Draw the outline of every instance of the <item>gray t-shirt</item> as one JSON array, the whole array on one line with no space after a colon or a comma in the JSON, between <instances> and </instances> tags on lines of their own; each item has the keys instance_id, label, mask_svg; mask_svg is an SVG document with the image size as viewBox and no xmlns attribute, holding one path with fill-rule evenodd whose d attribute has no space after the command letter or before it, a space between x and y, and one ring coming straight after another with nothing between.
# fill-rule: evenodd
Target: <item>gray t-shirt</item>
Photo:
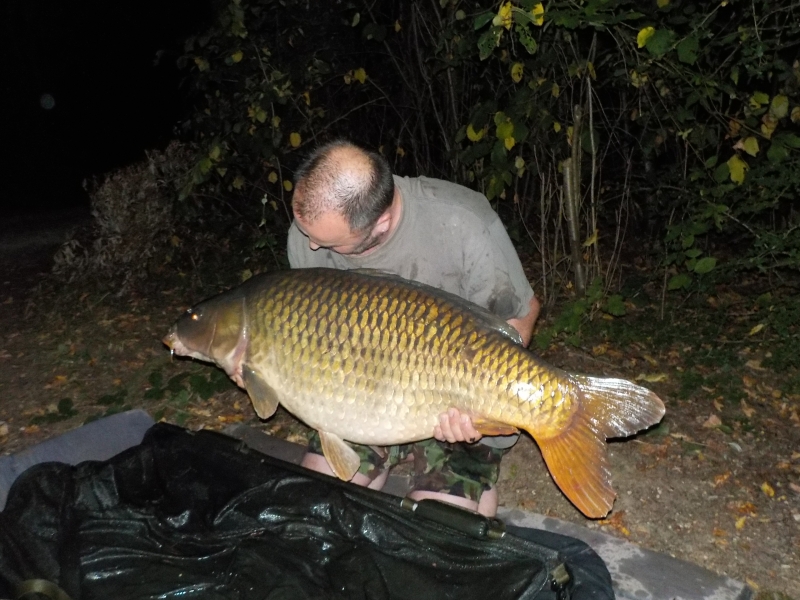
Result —
<instances>
[{"instance_id":1,"label":"gray t-shirt","mask_svg":"<svg viewBox=\"0 0 800 600\"><path fill-rule=\"evenodd\" d=\"M370 268L396 274L455 294L486 308L503 319L522 318L528 314L533 291L524 273L518 256L499 218L483 195L460 185L428 177L411 178L394 176L394 180L402 198L402 212L400 222L391 238L375 251L364 257L345 256L323 248L311 250L307 239L293 222L288 235L288 258L292 268L326 267L340 269Z\"/></svg>"},{"instance_id":2,"label":"gray t-shirt","mask_svg":"<svg viewBox=\"0 0 800 600\"><path fill-rule=\"evenodd\" d=\"M526 317L534 293L525 275L518 256L502 223L484 195L457 184L425 177L411 178L394 176L394 181L401 194L403 204L400 222L391 238L375 251L364 257L345 256L323 248L311 251L307 237L293 223L288 234L288 258L292 268L326 267L345 270L367 268L393 273L455 294L486 308L505 320ZM508 448L516 442L518 435L483 437L481 443L489 447Z\"/></svg>"}]
</instances>

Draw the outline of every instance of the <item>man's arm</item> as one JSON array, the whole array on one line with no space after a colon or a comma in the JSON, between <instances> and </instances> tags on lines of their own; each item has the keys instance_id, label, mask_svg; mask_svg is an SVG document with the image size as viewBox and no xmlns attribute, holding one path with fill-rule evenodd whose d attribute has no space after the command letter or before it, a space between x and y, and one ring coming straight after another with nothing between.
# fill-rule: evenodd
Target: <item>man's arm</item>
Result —
<instances>
[{"instance_id":1,"label":"man's arm","mask_svg":"<svg viewBox=\"0 0 800 600\"><path fill-rule=\"evenodd\" d=\"M455 408L451 408L448 412L440 415L439 422L435 427L434 432L435 439L452 443L459 442L467 442L472 443L478 441L482 436L475 428L469 416L461 413ZM526 316L519 319L510 318L507 322L516 329L522 338L523 346L527 347L531 341L533 328L540 312L540 303L534 295L529 302L530 310Z\"/></svg>"}]
</instances>

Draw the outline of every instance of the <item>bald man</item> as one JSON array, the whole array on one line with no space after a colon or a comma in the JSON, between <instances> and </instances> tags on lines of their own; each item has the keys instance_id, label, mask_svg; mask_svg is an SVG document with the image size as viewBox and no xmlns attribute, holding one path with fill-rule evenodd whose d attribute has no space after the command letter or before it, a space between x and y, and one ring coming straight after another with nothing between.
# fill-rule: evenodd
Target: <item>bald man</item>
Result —
<instances>
[{"instance_id":1,"label":"bald man","mask_svg":"<svg viewBox=\"0 0 800 600\"><path fill-rule=\"evenodd\" d=\"M379 269L462 296L507 320L520 334L524 345L528 346L540 308L505 229L484 196L460 185L426 177L410 178L394 176L384 156L338 140L315 150L297 170L293 204L294 220L288 235L288 255L291 268ZM412 499L435 498L494 517L498 502L495 487L501 457L517 436L486 437L482 438L468 417L453 409L442 415L432 433L433 439L411 444L381 448L353 445L363 462L352 482L380 490L392 465L413 460ZM322 455L318 437L313 436L302 465L332 475L329 465Z\"/></svg>"}]
</instances>

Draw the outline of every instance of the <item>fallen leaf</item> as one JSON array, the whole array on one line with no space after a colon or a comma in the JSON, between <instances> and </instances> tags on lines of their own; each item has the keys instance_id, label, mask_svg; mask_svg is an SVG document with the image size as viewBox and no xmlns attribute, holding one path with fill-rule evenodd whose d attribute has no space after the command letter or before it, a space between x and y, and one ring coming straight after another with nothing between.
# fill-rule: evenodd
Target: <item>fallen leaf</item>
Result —
<instances>
[{"instance_id":1,"label":"fallen leaf","mask_svg":"<svg viewBox=\"0 0 800 600\"><path fill-rule=\"evenodd\" d=\"M795 484L790 482L789 485L790 489L797 494L800 495L800 485Z\"/></svg>"},{"instance_id":2,"label":"fallen leaf","mask_svg":"<svg viewBox=\"0 0 800 600\"><path fill-rule=\"evenodd\" d=\"M743 375L742 380L743 384L747 387L753 387L757 384L757 380L747 375Z\"/></svg>"},{"instance_id":3,"label":"fallen leaf","mask_svg":"<svg viewBox=\"0 0 800 600\"><path fill-rule=\"evenodd\" d=\"M735 527L738 531L739 530L743 529L744 526L747 518L747 516L741 516L735 523Z\"/></svg>"},{"instance_id":4,"label":"fallen leaf","mask_svg":"<svg viewBox=\"0 0 800 600\"><path fill-rule=\"evenodd\" d=\"M717 487L727 482L730 477L731 472L729 471L722 474L715 476L714 481L714 487Z\"/></svg>"},{"instance_id":5,"label":"fallen leaf","mask_svg":"<svg viewBox=\"0 0 800 600\"><path fill-rule=\"evenodd\" d=\"M747 418L752 418L753 414L755 413L755 409L749 407L743 399L741 402L741 407L742 411Z\"/></svg>"},{"instance_id":6,"label":"fallen leaf","mask_svg":"<svg viewBox=\"0 0 800 600\"><path fill-rule=\"evenodd\" d=\"M713 536L718 537L723 537L727 536L727 532L721 528L717 528L715 527L712 532Z\"/></svg>"},{"instance_id":7,"label":"fallen leaf","mask_svg":"<svg viewBox=\"0 0 800 600\"><path fill-rule=\"evenodd\" d=\"M720 399L714 399L713 404L717 412L722 412L723 405Z\"/></svg>"},{"instance_id":8,"label":"fallen leaf","mask_svg":"<svg viewBox=\"0 0 800 600\"><path fill-rule=\"evenodd\" d=\"M747 367L754 370L766 370L761 365L761 360L755 359L753 359L746 362L745 365Z\"/></svg>"},{"instance_id":9,"label":"fallen leaf","mask_svg":"<svg viewBox=\"0 0 800 600\"><path fill-rule=\"evenodd\" d=\"M719 426L723 423L717 415L712 414L703 424L702 427L707 428L714 428Z\"/></svg>"},{"instance_id":10,"label":"fallen leaf","mask_svg":"<svg viewBox=\"0 0 800 600\"><path fill-rule=\"evenodd\" d=\"M748 335L751 336L756 334L759 332L763 329L765 325L763 323L759 323L751 329Z\"/></svg>"},{"instance_id":11,"label":"fallen leaf","mask_svg":"<svg viewBox=\"0 0 800 600\"><path fill-rule=\"evenodd\" d=\"M9 432L9 429L8 424L4 422L0 422L0 438L8 436Z\"/></svg>"},{"instance_id":12,"label":"fallen leaf","mask_svg":"<svg viewBox=\"0 0 800 600\"><path fill-rule=\"evenodd\" d=\"M737 506L737 512L744 515L757 516L757 510L754 504L750 502L743 502Z\"/></svg>"},{"instance_id":13,"label":"fallen leaf","mask_svg":"<svg viewBox=\"0 0 800 600\"><path fill-rule=\"evenodd\" d=\"M774 489L766 482L765 482L761 484L761 489L764 494L771 498L774 497L775 493Z\"/></svg>"},{"instance_id":14,"label":"fallen leaf","mask_svg":"<svg viewBox=\"0 0 800 600\"><path fill-rule=\"evenodd\" d=\"M664 373L647 374L641 373L636 378L637 381L645 381L651 383L659 382L667 380L668 376Z\"/></svg>"}]
</instances>

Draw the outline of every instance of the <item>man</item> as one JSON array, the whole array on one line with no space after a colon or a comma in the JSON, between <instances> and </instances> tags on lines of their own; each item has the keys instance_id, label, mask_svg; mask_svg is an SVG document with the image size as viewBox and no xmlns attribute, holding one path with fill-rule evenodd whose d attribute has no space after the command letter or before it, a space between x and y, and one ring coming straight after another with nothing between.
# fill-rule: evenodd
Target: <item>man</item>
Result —
<instances>
[{"instance_id":1,"label":"man","mask_svg":"<svg viewBox=\"0 0 800 600\"><path fill-rule=\"evenodd\" d=\"M460 185L429 178L404 178L393 176L385 157L339 140L317 149L298 169L293 200L294 221L288 235L288 255L291 268L326 267L340 269L370 268L392 273L454 293L484 307L503 318L517 330L527 347L540 308L505 229L484 196ZM385 483L390 466L406 460L414 460L412 499L435 498L494 517L497 506L496 481L502 452L517 439L482 438L468 417L451 408L431 433L435 439L382 449L354 445L363 463L353 482L378 489ZM320 450L319 440L313 437L302 465L320 472L332 473Z\"/></svg>"}]
</instances>

